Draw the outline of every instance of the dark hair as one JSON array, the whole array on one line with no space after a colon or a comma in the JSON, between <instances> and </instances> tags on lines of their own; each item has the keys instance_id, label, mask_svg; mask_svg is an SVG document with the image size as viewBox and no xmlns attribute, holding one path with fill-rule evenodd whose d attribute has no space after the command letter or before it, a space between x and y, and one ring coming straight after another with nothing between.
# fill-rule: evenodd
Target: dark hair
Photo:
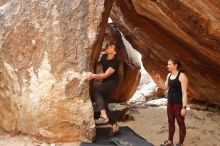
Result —
<instances>
[{"instance_id":1,"label":"dark hair","mask_svg":"<svg viewBox=\"0 0 220 146\"><path fill-rule=\"evenodd\" d=\"M175 65L177 65L177 69L180 70L181 68L181 62L176 58L170 58L169 61L170 61Z\"/></svg>"},{"instance_id":2,"label":"dark hair","mask_svg":"<svg viewBox=\"0 0 220 146\"><path fill-rule=\"evenodd\" d=\"M108 42L108 46L113 45L115 45L117 43L113 40L109 40Z\"/></svg>"},{"instance_id":3,"label":"dark hair","mask_svg":"<svg viewBox=\"0 0 220 146\"><path fill-rule=\"evenodd\" d=\"M115 55L118 55L120 53L119 48L119 47L116 42L117 41L111 40L107 43L107 47L108 46L114 45L115 46L114 50L115 50L117 54Z\"/></svg>"}]
</instances>

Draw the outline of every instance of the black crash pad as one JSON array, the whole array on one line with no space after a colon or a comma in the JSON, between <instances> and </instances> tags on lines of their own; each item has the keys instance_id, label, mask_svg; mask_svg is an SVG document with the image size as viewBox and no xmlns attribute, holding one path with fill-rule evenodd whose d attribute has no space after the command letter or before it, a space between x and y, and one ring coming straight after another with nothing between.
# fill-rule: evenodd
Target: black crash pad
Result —
<instances>
[{"instance_id":1,"label":"black crash pad","mask_svg":"<svg viewBox=\"0 0 220 146\"><path fill-rule=\"evenodd\" d=\"M96 130L96 141L93 143L81 143L80 146L153 146L153 144L152 144L140 136L136 134L133 130L126 126L124 127L120 127L119 134L116 135L112 137L108 136L109 131L110 133L111 128L109 127L98 127Z\"/></svg>"}]
</instances>

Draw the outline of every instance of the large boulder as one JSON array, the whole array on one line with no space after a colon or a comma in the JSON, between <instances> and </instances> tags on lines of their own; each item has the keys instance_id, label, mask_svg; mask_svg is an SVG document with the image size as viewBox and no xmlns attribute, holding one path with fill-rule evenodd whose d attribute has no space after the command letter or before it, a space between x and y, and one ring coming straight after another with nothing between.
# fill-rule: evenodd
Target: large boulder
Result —
<instances>
[{"instance_id":1,"label":"large boulder","mask_svg":"<svg viewBox=\"0 0 220 146\"><path fill-rule=\"evenodd\" d=\"M182 61L185 71L189 78L189 91L190 95L199 100L205 100L212 103L220 104L220 27L220 1L201 1L179 0L132 0L130 1L125 0L115 1L110 16L114 24L119 28L135 49L136 49L142 54L144 67L153 77L155 72L157 72L161 74L164 81L168 72L166 67L168 59L172 57L177 57Z\"/></svg>"},{"instance_id":2,"label":"large boulder","mask_svg":"<svg viewBox=\"0 0 220 146\"><path fill-rule=\"evenodd\" d=\"M81 0L55 0L51 1L43 0L39 1L33 0L6 0L0 2L0 93L0 127L7 131L18 132L31 135L35 137L39 140L43 140L47 142L62 141L84 141L91 142L95 136L95 126L93 116L93 110L89 95L89 83L82 78L83 71L89 71L92 67L92 59L94 55L94 48L102 44L103 35L110 11L112 2L108 0L97 0L93 1Z\"/></svg>"}]
</instances>

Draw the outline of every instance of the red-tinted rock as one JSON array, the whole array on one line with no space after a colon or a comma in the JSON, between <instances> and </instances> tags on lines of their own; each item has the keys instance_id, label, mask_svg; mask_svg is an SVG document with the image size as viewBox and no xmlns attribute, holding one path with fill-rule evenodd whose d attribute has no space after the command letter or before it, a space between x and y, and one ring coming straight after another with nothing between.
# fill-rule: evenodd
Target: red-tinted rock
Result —
<instances>
[{"instance_id":1,"label":"red-tinted rock","mask_svg":"<svg viewBox=\"0 0 220 146\"><path fill-rule=\"evenodd\" d=\"M220 104L220 27L220 1L192 1L188 0L184 1L170 0L161 0L158 2L147 0L141 1L131 0L133 1L121 0L115 2L111 13L111 17L114 23L137 50L142 54L144 66L149 73L153 76L153 72L159 72L165 80L167 73L166 65L169 58L176 57L182 61L184 69L189 79L189 94L195 98L201 100L205 100L209 102Z\"/></svg>"}]
</instances>

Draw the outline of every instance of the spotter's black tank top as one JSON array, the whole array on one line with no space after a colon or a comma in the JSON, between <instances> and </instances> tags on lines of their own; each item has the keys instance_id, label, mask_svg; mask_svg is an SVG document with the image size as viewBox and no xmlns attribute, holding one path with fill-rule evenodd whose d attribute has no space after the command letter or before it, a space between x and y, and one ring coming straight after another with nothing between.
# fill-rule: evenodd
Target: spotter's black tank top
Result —
<instances>
[{"instance_id":1,"label":"spotter's black tank top","mask_svg":"<svg viewBox=\"0 0 220 146\"><path fill-rule=\"evenodd\" d=\"M170 79L170 76L173 74L170 74L168 81L168 88L169 86L168 95L168 103L177 104L182 104L182 93L181 84L179 80L179 77L181 72L179 72L175 79Z\"/></svg>"}]
</instances>

